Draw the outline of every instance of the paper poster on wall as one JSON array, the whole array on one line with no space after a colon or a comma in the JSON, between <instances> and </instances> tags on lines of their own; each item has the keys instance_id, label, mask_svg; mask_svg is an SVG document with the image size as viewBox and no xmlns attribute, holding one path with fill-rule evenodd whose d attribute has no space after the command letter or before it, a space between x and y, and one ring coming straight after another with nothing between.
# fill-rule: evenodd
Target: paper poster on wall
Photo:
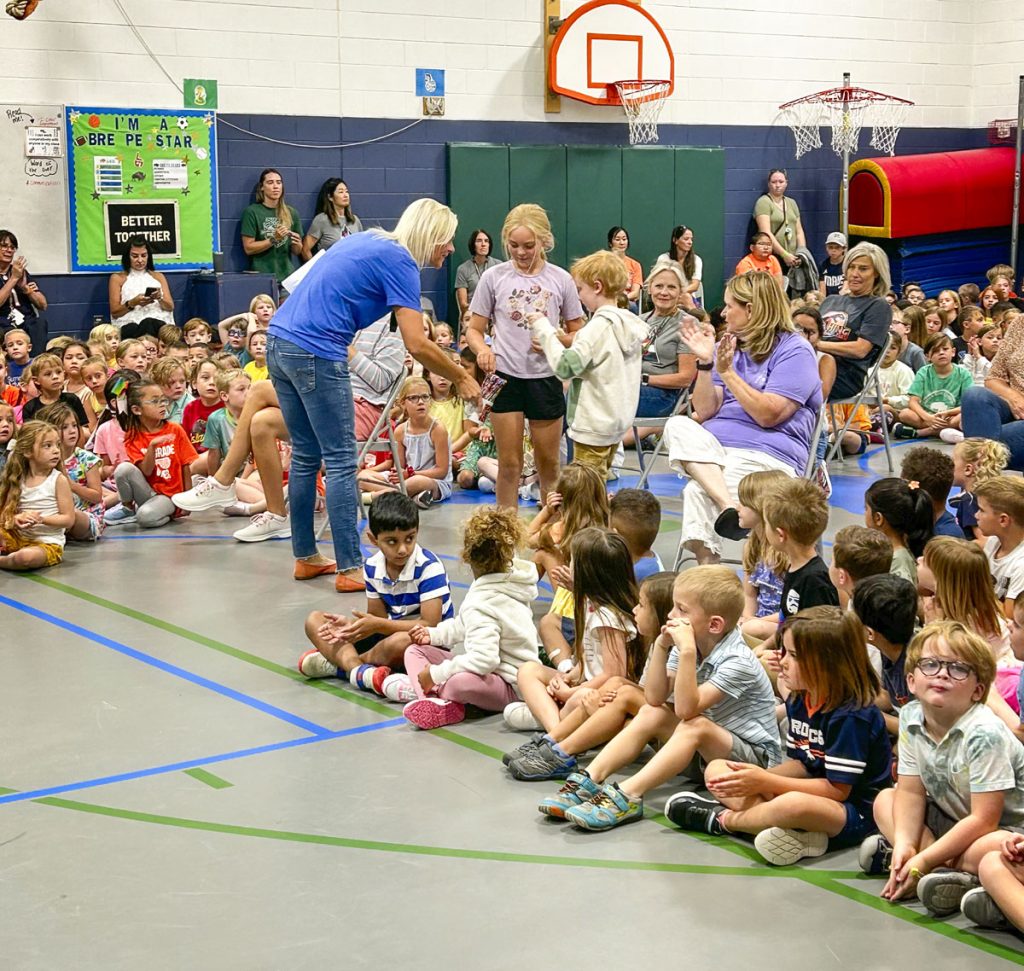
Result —
<instances>
[{"instance_id":1,"label":"paper poster on wall","mask_svg":"<svg viewBox=\"0 0 1024 971\"><path fill-rule=\"evenodd\" d=\"M47 157L56 158L62 156L60 128L55 126L30 126L26 126L26 146L25 153L26 157Z\"/></svg>"},{"instance_id":2,"label":"paper poster on wall","mask_svg":"<svg viewBox=\"0 0 1024 971\"><path fill-rule=\"evenodd\" d=\"M73 271L107 270L119 263L125 241L132 235L144 235L153 246L155 262L161 269L195 269L212 266L212 253L220 248L218 218L215 115L210 112L187 110L93 108L68 106L66 118L67 141L69 146L69 193L71 217L71 267Z\"/></svg>"}]
</instances>

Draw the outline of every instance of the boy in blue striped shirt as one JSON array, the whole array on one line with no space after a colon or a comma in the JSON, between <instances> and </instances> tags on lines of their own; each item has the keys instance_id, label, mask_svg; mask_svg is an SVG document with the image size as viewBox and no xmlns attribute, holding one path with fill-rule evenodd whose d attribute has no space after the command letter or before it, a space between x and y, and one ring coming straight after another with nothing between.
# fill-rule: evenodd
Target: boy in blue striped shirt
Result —
<instances>
[{"instance_id":1,"label":"boy in blue striped shirt","mask_svg":"<svg viewBox=\"0 0 1024 971\"><path fill-rule=\"evenodd\" d=\"M378 551L364 563L367 611L352 611L352 617L318 611L311 612L305 623L306 636L315 647L300 656L298 670L308 678L339 677L357 687L384 695L383 684L395 666L401 668L405 649L412 643L408 633L415 626L433 627L455 616L446 571L436 555L418 546L419 509L411 499L399 492L379 493L370 504L368 536Z\"/></svg>"}]
</instances>

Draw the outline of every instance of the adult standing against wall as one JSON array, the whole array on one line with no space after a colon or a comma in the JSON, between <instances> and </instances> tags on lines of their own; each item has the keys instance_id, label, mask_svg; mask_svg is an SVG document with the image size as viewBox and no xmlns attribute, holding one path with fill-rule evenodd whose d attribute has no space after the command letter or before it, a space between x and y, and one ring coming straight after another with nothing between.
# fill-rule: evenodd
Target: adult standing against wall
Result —
<instances>
[{"instance_id":1,"label":"adult standing against wall","mask_svg":"<svg viewBox=\"0 0 1024 971\"><path fill-rule=\"evenodd\" d=\"M793 477L803 473L822 402L820 378L814 348L795 331L787 300L771 275L752 271L730 279L725 290L726 333L716 347L713 326L684 320L681 334L696 358L697 380L690 400L702 424L682 415L668 419L665 429L670 465L691 478L684 489L683 536L700 563L717 561L721 550L720 536L738 537L737 484L747 473L777 469Z\"/></svg>"},{"instance_id":2,"label":"adult standing against wall","mask_svg":"<svg viewBox=\"0 0 1024 971\"><path fill-rule=\"evenodd\" d=\"M121 257L122 270L111 274L108 285L111 320L121 326L122 339L137 337L144 333L156 336L160 326L174 323L174 304L166 276L155 269L152 248L145 236L137 235L128 239ZM147 319L153 322L143 325Z\"/></svg>"},{"instance_id":3,"label":"adult standing against wall","mask_svg":"<svg viewBox=\"0 0 1024 971\"><path fill-rule=\"evenodd\" d=\"M669 250L657 258L659 264L669 259L679 266L685 280L685 284L680 306L690 310L694 305L703 306L704 301L703 274L703 262L700 256L696 254L694 247L695 238L693 228L681 224L674 227L671 233ZM654 274L654 267L650 273Z\"/></svg>"},{"instance_id":4,"label":"adult standing against wall","mask_svg":"<svg viewBox=\"0 0 1024 971\"><path fill-rule=\"evenodd\" d=\"M47 334L46 320L42 315L47 307L47 300L29 274L25 258L16 256L19 243L15 234L11 230L0 229L0 331L4 332L16 327L26 330L32 341L32 353L41 353L45 346Z\"/></svg>"},{"instance_id":5,"label":"adult standing against wall","mask_svg":"<svg viewBox=\"0 0 1024 971\"><path fill-rule=\"evenodd\" d=\"M267 365L293 446L289 480L292 543L297 580L337 571L336 590L349 593L363 588L357 519L355 415L349 373L350 347L357 333L391 311L410 354L432 372L448 377L466 400L480 397L478 383L425 336L420 302L420 268L440 268L450 252L458 218L447 207L431 199L419 199L406 208L392 234L377 229L347 237L328 250L272 319L267 339ZM313 527L316 479L322 463L326 469L326 500L336 556L333 562L318 554Z\"/></svg>"},{"instance_id":6,"label":"adult standing against wall","mask_svg":"<svg viewBox=\"0 0 1024 971\"><path fill-rule=\"evenodd\" d=\"M846 292L826 297L820 308L825 333L817 346L817 351L831 354L836 360L836 378L829 396L831 400L841 400L856 396L862 389L869 370L888 343L894 313L884 297L890 288L890 269L887 254L875 244L863 242L853 247L844 258L843 271Z\"/></svg>"},{"instance_id":7,"label":"adult standing against wall","mask_svg":"<svg viewBox=\"0 0 1024 971\"><path fill-rule=\"evenodd\" d=\"M469 309L472 314L466 340L484 373L495 372L507 382L496 399L491 416L498 456L499 470L496 492L498 506L516 507L523 462L524 425L528 420L542 496L553 489L557 476L565 401L561 381L554 375L543 352L533 345L527 317L537 313L564 324L563 342L568 346L571 332L583 326L583 310L573 278L564 270L547 262L546 253L555 247L548 214L534 203L515 206L505 218L501 238L507 261L483 274ZM484 337L489 322L493 324L493 346L488 346Z\"/></svg>"},{"instance_id":8,"label":"adult standing against wall","mask_svg":"<svg viewBox=\"0 0 1024 971\"><path fill-rule=\"evenodd\" d=\"M489 233L483 229L475 229L470 232L467 245L471 258L458 266L456 273L455 294L459 310L460 318L467 313L481 277L484 272L491 267L499 265L500 261L491 255L493 251L493 242Z\"/></svg>"},{"instance_id":9,"label":"adult standing against wall","mask_svg":"<svg viewBox=\"0 0 1024 971\"><path fill-rule=\"evenodd\" d=\"M965 436L986 438L1001 441L1011 452L1009 467L1018 471L1024 471L1024 319L1019 318L1010 324L995 356L984 385L966 388L961 399L962 427Z\"/></svg>"},{"instance_id":10,"label":"adult standing against wall","mask_svg":"<svg viewBox=\"0 0 1024 971\"><path fill-rule=\"evenodd\" d=\"M638 304L643 282L643 270L640 263L627 255L629 244L629 235L627 230L620 226L613 226L608 232L607 237L609 250L624 261L626 266L628 277L627 289L623 292L634 311L638 309Z\"/></svg>"},{"instance_id":11,"label":"adult standing against wall","mask_svg":"<svg viewBox=\"0 0 1024 971\"><path fill-rule=\"evenodd\" d=\"M240 232L244 251L250 258L252 270L273 275L280 282L292 273L294 268L292 256L301 254L302 242L302 225L297 211L285 202L285 191L283 178L278 170L269 168L261 171L255 192L256 202L242 212Z\"/></svg>"},{"instance_id":12,"label":"adult standing against wall","mask_svg":"<svg viewBox=\"0 0 1024 971\"><path fill-rule=\"evenodd\" d=\"M784 169L771 169L768 178L768 191L757 199L753 212L754 220L759 231L769 233L772 239L772 250L779 260L785 273L799 262L796 250L807 247L798 204L785 194L789 183Z\"/></svg>"},{"instance_id":13,"label":"adult standing against wall","mask_svg":"<svg viewBox=\"0 0 1024 971\"><path fill-rule=\"evenodd\" d=\"M301 252L303 262L310 260L316 251L328 249L341 239L349 235L364 231L359 217L352 212L350 192L346 183L341 178L330 178L325 181L319 190L316 213L303 240Z\"/></svg>"}]
</instances>

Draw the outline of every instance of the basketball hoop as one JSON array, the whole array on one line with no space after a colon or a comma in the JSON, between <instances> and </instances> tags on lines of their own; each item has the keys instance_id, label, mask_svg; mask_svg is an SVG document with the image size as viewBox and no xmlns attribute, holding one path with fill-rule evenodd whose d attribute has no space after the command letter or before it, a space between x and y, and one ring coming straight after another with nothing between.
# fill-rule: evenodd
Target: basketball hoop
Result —
<instances>
[{"instance_id":1,"label":"basketball hoop","mask_svg":"<svg viewBox=\"0 0 1024 971\"><path fill-rule=\"evenodd\" d=\"M1016 140L1017 118L999 119L988 122L988 138L990 146L1007 146L1014 145Z\"/></svg>"},{"instance_id":2,"label":"basketball hoop","mask_svg":"<svg viewBox=\"0 0 1024 971\"><path fill-rule=\"evenodd\" d=\"M609 96L613 93L622 106L626 114L629 126L630 145L649 144L658 141L658 120L671 86L671 82L666 80L625 80L609 85Z\"/></svg>"},{"instance_id":3,"label":"basketball hoop","mask_svg":"<svg viewBox=\"0 0 1024 971\"><path fill-rule=\"evenodd\" d=\"M857 152L861 128L872 127L870 146L883 153L893 155L895 143L909 108L914 103L891 95L846 85L805 96L780 106L784 121L791 128L796 144L796 157L800 158L804 153L822 146L820 127L829 124L832 130L831 148L839 156Z\"/></svg>"}]
</instances>

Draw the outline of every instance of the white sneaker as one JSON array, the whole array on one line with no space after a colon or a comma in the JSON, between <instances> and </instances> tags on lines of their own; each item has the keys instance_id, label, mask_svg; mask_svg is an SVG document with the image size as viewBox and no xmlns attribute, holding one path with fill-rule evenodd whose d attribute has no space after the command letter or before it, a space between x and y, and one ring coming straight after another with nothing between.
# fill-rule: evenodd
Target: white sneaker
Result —
<instances>
[{"instance_id":1,"label":"white sneaker","mask_svg":"<svg viewBox=\"0 0 1024 971\"><path fill-rule=\"evenodd\" d=\"M390 675L383 680L382 688L383 694L388 700L405 704L416 699L417 695L408 675L399 673Z\"/></svg>"},{"instance_id":2,"label":"white sneaker","mask_svg":"<svg viewBox=\"0 0 1024 971\"><path fill-rule=\"evenodd\" d=\"M541 726L530 710L526 702L516 701L506 706L503 711L503 718L507 727L514 731L533 731L540 730Z\"/></svg>"},{"instance_id":3,"label":"white sneaker","mask_svg":"<svg viewBox=\"0 0 1024 971\"><path fill-rule=\"evenodd\" d=\"M787 866L807 857L819 857L827 851L828 837L826 833L771 827L757 834L754 841L755 850L769 863L778 866Z\"/></svg>"},{"instance_id":4,"label":"white sneaker","mask_svg":"<svg viewBox=\"0 0 1024 971\"><path fill-rule=\"evenodd\" d=\"M961 430L953 428L947 428L940 431L939 438L944 442L955 445L964 441L964 434Z\"/></svg>"},{"instance_id":5,"label":"white sneaker","mask_svg":"<svg viewBox=\"0 0 1024 971\"><path fill-rule=\"evenodd\" d=\"M194 512L204 511L213 508L229 505L237 501L234 480L229 486L223 486L214 477L208 477L192 489L172 496L172 502L179 508Z\"/></svg>"},{"instance_id":6,"label":"white sneaker","mask_svg":"<svg viewBox=\"0 0 1024 971\"><path fill-rule=\"evenodd\" d=\"M226 506L222 507L221 511L224 516L235 517L252 517L249 505L237 501Z\"/></svg>"},{"instance_id":7,"label":"white sneaker","mask_svg":"<svg viewBox=\"0 0 1024 971\"><path fill-rule=\"evenodd\" d=\"M492 494L495 492L495 483L490 479L485 476L479 476L477 486L481 493Z\"/></svg>"},{"instance_id":8,"label":"white sneaker","mask_svg":"<svg viewBox=\"0 0 1024 971\"><path fill-rule=\"evenodd\" d=\"M303 653L298 662L298 671L308 678L321 678L332 677L337 674L337 667L326 659L319 651L313 649Z\"/></svg>"},{"instance_id":9,"label":"white sneaker","mask_svg":"<svg viewBox=\"0 0 1024 971\"><path fill-rule=\"evenodd\" d=\"M235 539L244 542L259 542L270 539L277 538L285 539L291 536L289 515L282 517L267 511L252 517L250 524L232 533Z\"/></svg>"}]
</instances>

